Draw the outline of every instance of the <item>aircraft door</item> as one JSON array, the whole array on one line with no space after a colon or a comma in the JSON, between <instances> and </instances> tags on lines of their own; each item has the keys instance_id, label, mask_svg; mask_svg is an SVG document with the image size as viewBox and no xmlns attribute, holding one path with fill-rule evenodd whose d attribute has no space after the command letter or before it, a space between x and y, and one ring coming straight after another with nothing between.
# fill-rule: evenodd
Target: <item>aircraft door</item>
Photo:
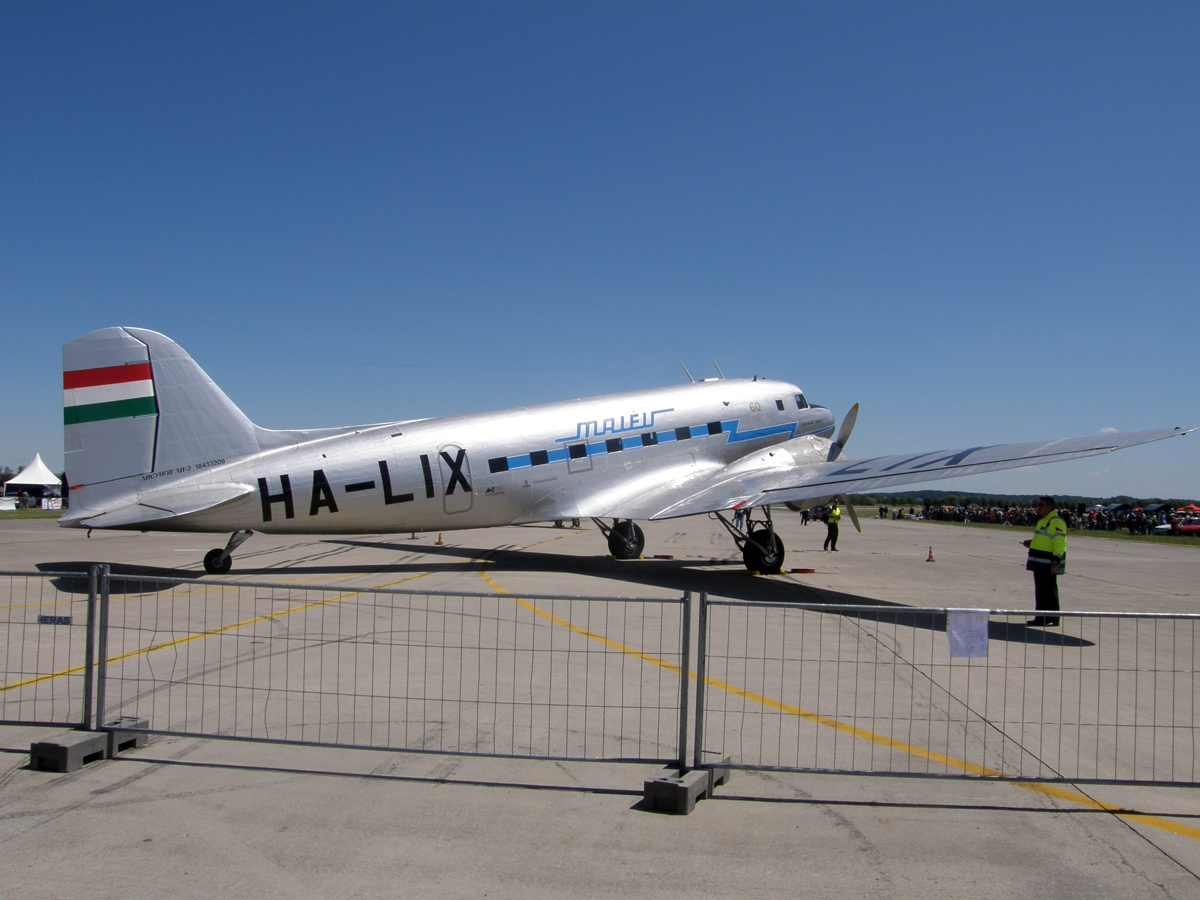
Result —
<instances>
[{"instance_id":1,"label":"aircraft door","mask_svg":"<svg viewBox=\"0 0 1200 900\"><path fill-rule=\"evenodd\" d=\"M474 495L472 478L466 450L454 444L441 446L438 453L438 465L442 483L445 513L450 514L466 512L472 508Z\"/></svg>"},{"instance_id":2,"label":"aircraft door","mask_svg":"<svg viewBox=\"0 0 1200 900\"><path fill-rule=\"evenodd\" d=\"M581 443L567 445L568 455L568 473L574 474L591 471L593 467L591 457L588 453L586 441Z\"/></svg>"}]
</instances>

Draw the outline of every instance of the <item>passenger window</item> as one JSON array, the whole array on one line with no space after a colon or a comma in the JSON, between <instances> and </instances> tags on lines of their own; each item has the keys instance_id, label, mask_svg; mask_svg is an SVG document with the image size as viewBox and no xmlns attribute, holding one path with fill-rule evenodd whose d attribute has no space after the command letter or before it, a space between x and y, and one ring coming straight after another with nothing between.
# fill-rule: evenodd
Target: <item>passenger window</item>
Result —
<instances>
[{"instance_id":1,"label":"passenger window","mask_svg":"<svg viewBox=\"0 0 1200 900\"><path fill-rule=\"evenodd\" d=\"M802 394L796 394L795 397L796 404L798 409L802 410L808 408L808 404L806 400Z\"/></svg>"}]
</instances>

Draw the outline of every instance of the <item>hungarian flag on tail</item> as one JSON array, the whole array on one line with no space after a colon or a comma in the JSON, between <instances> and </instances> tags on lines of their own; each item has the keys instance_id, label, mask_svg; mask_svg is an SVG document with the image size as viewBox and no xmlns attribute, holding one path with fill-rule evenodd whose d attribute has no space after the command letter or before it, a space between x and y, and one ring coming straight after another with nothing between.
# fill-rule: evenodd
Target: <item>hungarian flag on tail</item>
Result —
<instances>
[{"instance_id":1,"label":"hungarian flag on tail","mask_svg":"<svg viewBox=\"0 0 1200 900\"><path fill-rule=\"evenodd\" d=\"M68 425L122 418L156 415L158 411L151 368L148 362L63 372L64 401L64 424Z\"/></svg>"}]
</instances>

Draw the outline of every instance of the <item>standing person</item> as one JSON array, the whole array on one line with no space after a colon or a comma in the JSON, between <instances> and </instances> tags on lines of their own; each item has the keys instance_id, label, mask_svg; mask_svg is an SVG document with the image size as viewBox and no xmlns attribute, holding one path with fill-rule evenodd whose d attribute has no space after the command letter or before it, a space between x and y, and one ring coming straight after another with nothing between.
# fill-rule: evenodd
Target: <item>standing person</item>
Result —
<instances>
[{"instance_id":1,"label":"standing person","mask_svg":"<svg viewBox=\"0 0 1200 900\"><path fill-rule=\"evenodd\" d=\"M833 500L830 504L826 518L827 528L827 535L823 546L823 550L838 551L836 546L838 535L838 523L840 519L841 512L837 501Z\"/></svg>"},{"instance_id":2,"label":"standing person","mask_svg":"<svg viewBox=\"0 0 1200 900\"><path fill-rule=\"evenodd\" d=\"M1066 541L1066 526L1056 509L1053 497L1044 496L1039 499L1036 510L1039 517L1036 525L1034 537L1022 543L1029 550L1026 568L1034 573L1035 597L1035 607L1040 614L1026 623L1031 626L1058 626L1060 622L1057 614L1060 610L1057 583L1057 576L1065 571Z\"/></svg>"}]
</instances>

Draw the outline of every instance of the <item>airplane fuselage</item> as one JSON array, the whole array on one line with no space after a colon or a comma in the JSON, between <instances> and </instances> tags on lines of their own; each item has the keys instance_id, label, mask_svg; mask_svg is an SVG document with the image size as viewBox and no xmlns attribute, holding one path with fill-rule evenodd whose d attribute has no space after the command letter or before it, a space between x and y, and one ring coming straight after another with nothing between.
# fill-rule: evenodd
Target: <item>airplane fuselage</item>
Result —
<instances>
[{"instance_id":1,"label":"airplane fuselage","mask_svg":"<svg viewBox=\"0 0 1200 900\"><path fill-rule=\"evenodd\" d=\"M241 501L189 518L186 530L221 531L251 530L269 533L429 532L604 515L628 500L642 476L649 490L667 481L682 483L728 464L766 446L804 435L828 437L834 426L828 409L808 406L798 386L770 380L726 379L471 415L428 419L366 427L353 433L327 437L233 461L202 460L141 476L140 490L160 489L166 484L185 485L188 480L248 484L256 489ZM138 527L174 531L175 523L169 519Z\"/></svg>"}]
</instances>

